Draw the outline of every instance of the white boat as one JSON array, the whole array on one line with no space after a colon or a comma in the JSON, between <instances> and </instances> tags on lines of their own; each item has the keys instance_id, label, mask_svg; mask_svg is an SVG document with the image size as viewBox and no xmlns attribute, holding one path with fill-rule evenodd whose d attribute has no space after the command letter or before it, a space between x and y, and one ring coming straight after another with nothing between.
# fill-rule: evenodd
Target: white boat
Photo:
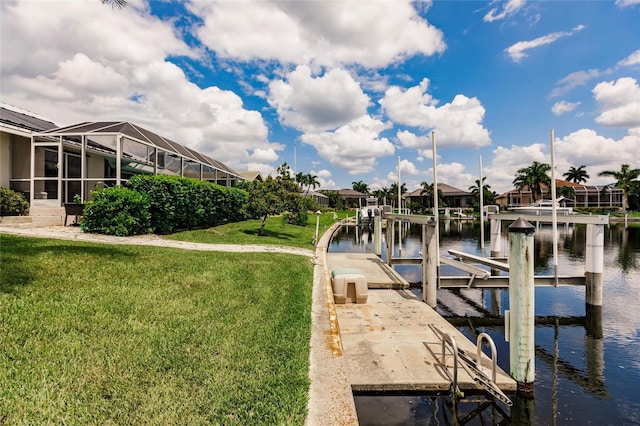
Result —
<instances>
[{"instance_id":1,"label":"white boat","mask_svg":"<svg viewBox=\"0 0 640 426\"><path fill-rule=\"evenodd\" d=\"M511 211L518 213L526 214L543 215L551 215L553 208L553 200L540 200L528 206L516 207L511 208ZM571 207L567 207L559 206L559 200L556 204L556 214L561 215L568 215L574 213Z\"/></svg>"},{"instance_id":2,"label":"white boat","mask_svg":"<svg viewBox=\"0 0 640 426\"><path fill-rule=\"evenodd\" d=\"M378 198L371 196L366 199L366 205L360 208L360 222L372 222L374 217L380 215L380 208L378 204Z\"/></svg>"}]
</instances>

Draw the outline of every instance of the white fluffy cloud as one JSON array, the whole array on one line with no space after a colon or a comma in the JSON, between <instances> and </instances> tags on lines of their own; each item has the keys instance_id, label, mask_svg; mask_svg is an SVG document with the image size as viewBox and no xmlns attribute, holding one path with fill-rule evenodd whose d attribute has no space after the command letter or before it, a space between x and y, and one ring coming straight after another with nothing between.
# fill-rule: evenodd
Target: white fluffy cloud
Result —
<instances>
[{"instance_id":1,"label":"white fluffy cloud","mask_svg":"<svg viewBox=\"0 0 640 426\"><path fill-rule=\"evenodd\" d=\"M633 160L632 153L640 153L640 129L633 130L619 140L602 136L590 129L581 129L557 140L555 144L556 154L556 165L561 174L572 166L586 165L590 175L589 184L603 184L610 183L610 178L601 178L596 175L603 170L619 170L621 164L628 163Z\"/></svg>"},{"instance_id":2,"label":"white fluffy cloud","mask_svg":"<svg viewBox=\"0 0 640 426\"><path fill-rule=\"evenodd\" d=\"M618 65L623 66L631 66L640 64L640 49L638 49L626 58L619 62Z\"/></svg>"},{"instance_id":3,"label":"white fluffy cloud","mask_svg":"<svg viewBox=\"0 0 640 426\"><path fill-rule=\"evenodd\" d=\"M585 165L590 176L588 184L593 185L607 184L611 183L611 179L597 176L602 170L619 170L621 164L628 163L634 159L629 154L640 152L640 128L630 130L628 134L617 140L603 136L590 129L581 129L562 137L557 137L554 144L555 148L556 178L562 179L562 174L570 168ZM535 143L528 146L497 147L493 152L493 161L484 171L488 181L496 191L503 192L512 188L512 182L518 169L522 167L527 167L534 161L550 164L549 144Z\"/></svg>"},{"instance_id":4,"label":"white fluffy cloud","mask_svg":"<svg viewBox=\"0 0 640 426\"><path fill-rule=\"evenodd\" d=\"M438 107L439 101L428 94L429 80L424 78L419 85L405 89L395 86L389 88L380 102L390 119L397 123L418 128L436 130L438 145L452 146L478 147L490 144L489 131L483 127L482 122L484 118L485 109L477 98L469 98L460 94L455 96L453 101ZM405 141L416 144L417 150L425 150L426 138L416 138L412 140L405 137Z\"/></svg>"},{"instance_id":5,"label":"white fluffy cloud","mask_svg":"<svg viewBox=\"0 0 640 426\"><path fill-rule=\"evenodd\" d=\"M267 168L265 163L276 161L284 145L268 142L268 130L260 112L245 109L241 98L234 93L214 86L201 88L189 81L183 70L168 60L169 56L197 58L201 52L188 46L176 33L172 24L150 15L147 4L138 0L131 0L124 9L113 9L98 2L2 2L2 48L1 59L3 101L36 111L61 125L90 120L128 120L213 157L235 168L243 169L249 164L255 164L257 168ZM29 52L30 60L24 61L24 52Z\"/></svg>"},{"instance_id":6,"label":"white fluffy cloud","mask_svg":"<svg viewBox=\"0 0 640 426\"><path fill-rule=\"evenodd\" d=\"M498 5L498 7L494 7L482 18L486 22L492 22L498 20L504 19L508 17L513 15L523 8L526 3L526 0L515 0L499 1L495 0L491 2L491 6Z\"/></svg>"},{"instance_id":7,"label":"white fluffy cloud","mask_svg":"<svg viewBox=\"0 0 640 426\"><path fill-rule=\"evenodd\" d=\"M358 64L368 67L383 67L397 60L418 54L429 55L443 52L446 47L442 32L418 15L410 0L387 2L312 2L298 1L288 2L247 0L240 2L229 1L213 2L193 2L189 4L190 10L202 18L203 24L197 31L199 38L221 58L230 58L243 61L260 60L272 60L285 63L314 64L333 67L345 64Z\"/></svg>"},{"instance_id":8,"label":"white fluffy cloud","mask_svg":"<svg viewBox=\"0 0 640 426\"><path fill-rule=\"evenodd\" d=\"M576 32L584 29L584 26L580 25L567 32L556 32L527 41L521 41L516 43L505 49L505 51L514 62L518 62L528 56L527 51L546 45L553 43L560 39L571 36Z\"/></svg>"},{"instance_id":9,"label":"white fluffy cloud","mask_svg":"<svg viewBox=\"0 0 640 426\"><path fill-rule=\"evenodd\" d=\"M602 82L595 86L592 92L599 106L600 114L595 118L596 122L608 127L616 127L629 128L640 127L640 88L637 81L633 78L629 77L621 78L614 82Z\"/></svg>"},{"instance_id":10,"label":"white fluffy cloud","mask_svg":"<svg viewBox=\"0 0 640 426\"><path fill-rule=\"evenodd\" d=\"M580 102L571 103L566 101L560 101L555 103L552 107L552 111L555 115L559 116L570 112L574 110L579 104L580 106Z\"/></svg>"},{"instance_id":11,"label":"white fluffy cloud","mask_svg":"<svg viewBox=\"0 0 640 426\"><path fill-rule=\"evenodd\" d=\"M394 148L387 138L380 137L380 132L388 128L387 124L367 116L363 116L332 132L316 133L308 133L301 136L302 142L313 146L321 157L328 161L334 166L347 170L351 174L367 173L374 170L377 158L394 154Z\"/></svg>"},{"instance_id":12,"label":"white fluffy cloud","mask_svg":"<svg viewBox=\"0 0 640 426\"><path fill-rule=\"evenodd\" d=\"M365 114L369 101L368 97L349 73L341 69L334 69L319 77L314 77L309 67L305 65L300 65L283 80L274 80L269 85L269 104L276 109L282 123L289 126L305 132L319 132L335 129Z\"/></svg>"}]
</instances>

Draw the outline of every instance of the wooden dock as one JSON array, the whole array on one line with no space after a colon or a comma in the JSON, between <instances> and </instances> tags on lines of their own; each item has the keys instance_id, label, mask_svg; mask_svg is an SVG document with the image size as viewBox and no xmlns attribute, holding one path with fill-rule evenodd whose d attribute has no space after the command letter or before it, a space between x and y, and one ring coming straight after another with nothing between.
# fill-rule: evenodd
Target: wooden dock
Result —
<instances>
[{"instance_id":1,"label":"wooden dock","mask_svg":"<svg viewBox=\"0 0 640 426\"><path fill-rule=\"evenodd\" d=\"M367 304L339 304L335 306L348 379L354 392L423 392L446 391L450 389L451 381L442 363L442 339L439 333L447 333L454 339L458 347L475 360L476 354L476 343L470 341L414 293L404 286L405 280L373 254L327 253L327 269L354 268L361 270L369 282L376 288L369 288ZM458 387L463 391L478 391L482 389L460 365L458 369ZM505 392L516 391L516 382L498 367L496 385ZM453 374L454 359L451 349L447 346L445 361L449 373ZM482 354L482 370L490 376L491 359ZM509 354L497 354L503 357Z\"/></svg>"}]
</instances>

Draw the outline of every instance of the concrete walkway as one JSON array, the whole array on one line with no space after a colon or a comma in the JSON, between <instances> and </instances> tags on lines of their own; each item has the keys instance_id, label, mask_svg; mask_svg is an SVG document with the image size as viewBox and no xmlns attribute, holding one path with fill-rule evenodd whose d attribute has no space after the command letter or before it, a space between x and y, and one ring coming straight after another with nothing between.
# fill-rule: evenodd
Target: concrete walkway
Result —
<instances>
[{"instance_id":1,"label":"concrete walkway","mask_svg":"<svg viewBox=\"0 0 640 426\"><path fill-rule=\"evenodd\" d=\"M187 242L165 239L160 236L151 234L126 237L99 234L85 233L77 226L54 226L38 228L13 228L0 226L0 233L46 238L81 241L94 243L140 245L175 248L180 249L202 251L243 252L268 252L292 254L315 258L314 250L293 247L260 245L210 244Z\"/></svg>"}]
</instances>

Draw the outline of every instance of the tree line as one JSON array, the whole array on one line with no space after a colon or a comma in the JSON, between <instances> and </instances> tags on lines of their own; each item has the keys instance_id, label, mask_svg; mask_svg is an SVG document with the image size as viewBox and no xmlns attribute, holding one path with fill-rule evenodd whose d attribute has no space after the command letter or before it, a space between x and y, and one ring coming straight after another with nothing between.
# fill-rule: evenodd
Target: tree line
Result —
<instances>
[{"instance_id":1,"label":"tree line","mask_svg":"<svg viewBox=\"0 0 640 426\"><path fill-rule=\"evenodd\" d=\"M622 164L619 170L606 170L599 172L598 176L612 178L616 181L602 188L605 190L609 188L618 188L623 190L622 208L626 211L630 209L635 210L640 210L640 168L633 168L628 164ZM535 199L550 197L550 190L551 182L550 172L551 165L533 160L532 165L518 169L512 183L518 191L530 191ZM362 181L353 181L352 189L361 193L374 196L390 205L395 205L398 197L398 186L396 182L389 187L384 187L372 191L367 183ZM475 184L467 188L475 197L479 204L481 190L485 204L494 204L498 195L485 181L487 177L483 177L482 186L479 179L475 179ZM562 175L567 181L579 184L585 184L590 177L584 164L577 167L572 166ZM407 206L414 210L433 208L434 188L432 183L422 182L420 196L424 198L420 206ZM558 187L556 196L569 198L575 198L575 189L569 186ZM340 205L337 191L324 191L330 198L330 206L335 207ZM439 205L444 205L442 191L438 190ZM400 187L401 194L408 192L404 183Z\"/></svg>"}]
</instances>

